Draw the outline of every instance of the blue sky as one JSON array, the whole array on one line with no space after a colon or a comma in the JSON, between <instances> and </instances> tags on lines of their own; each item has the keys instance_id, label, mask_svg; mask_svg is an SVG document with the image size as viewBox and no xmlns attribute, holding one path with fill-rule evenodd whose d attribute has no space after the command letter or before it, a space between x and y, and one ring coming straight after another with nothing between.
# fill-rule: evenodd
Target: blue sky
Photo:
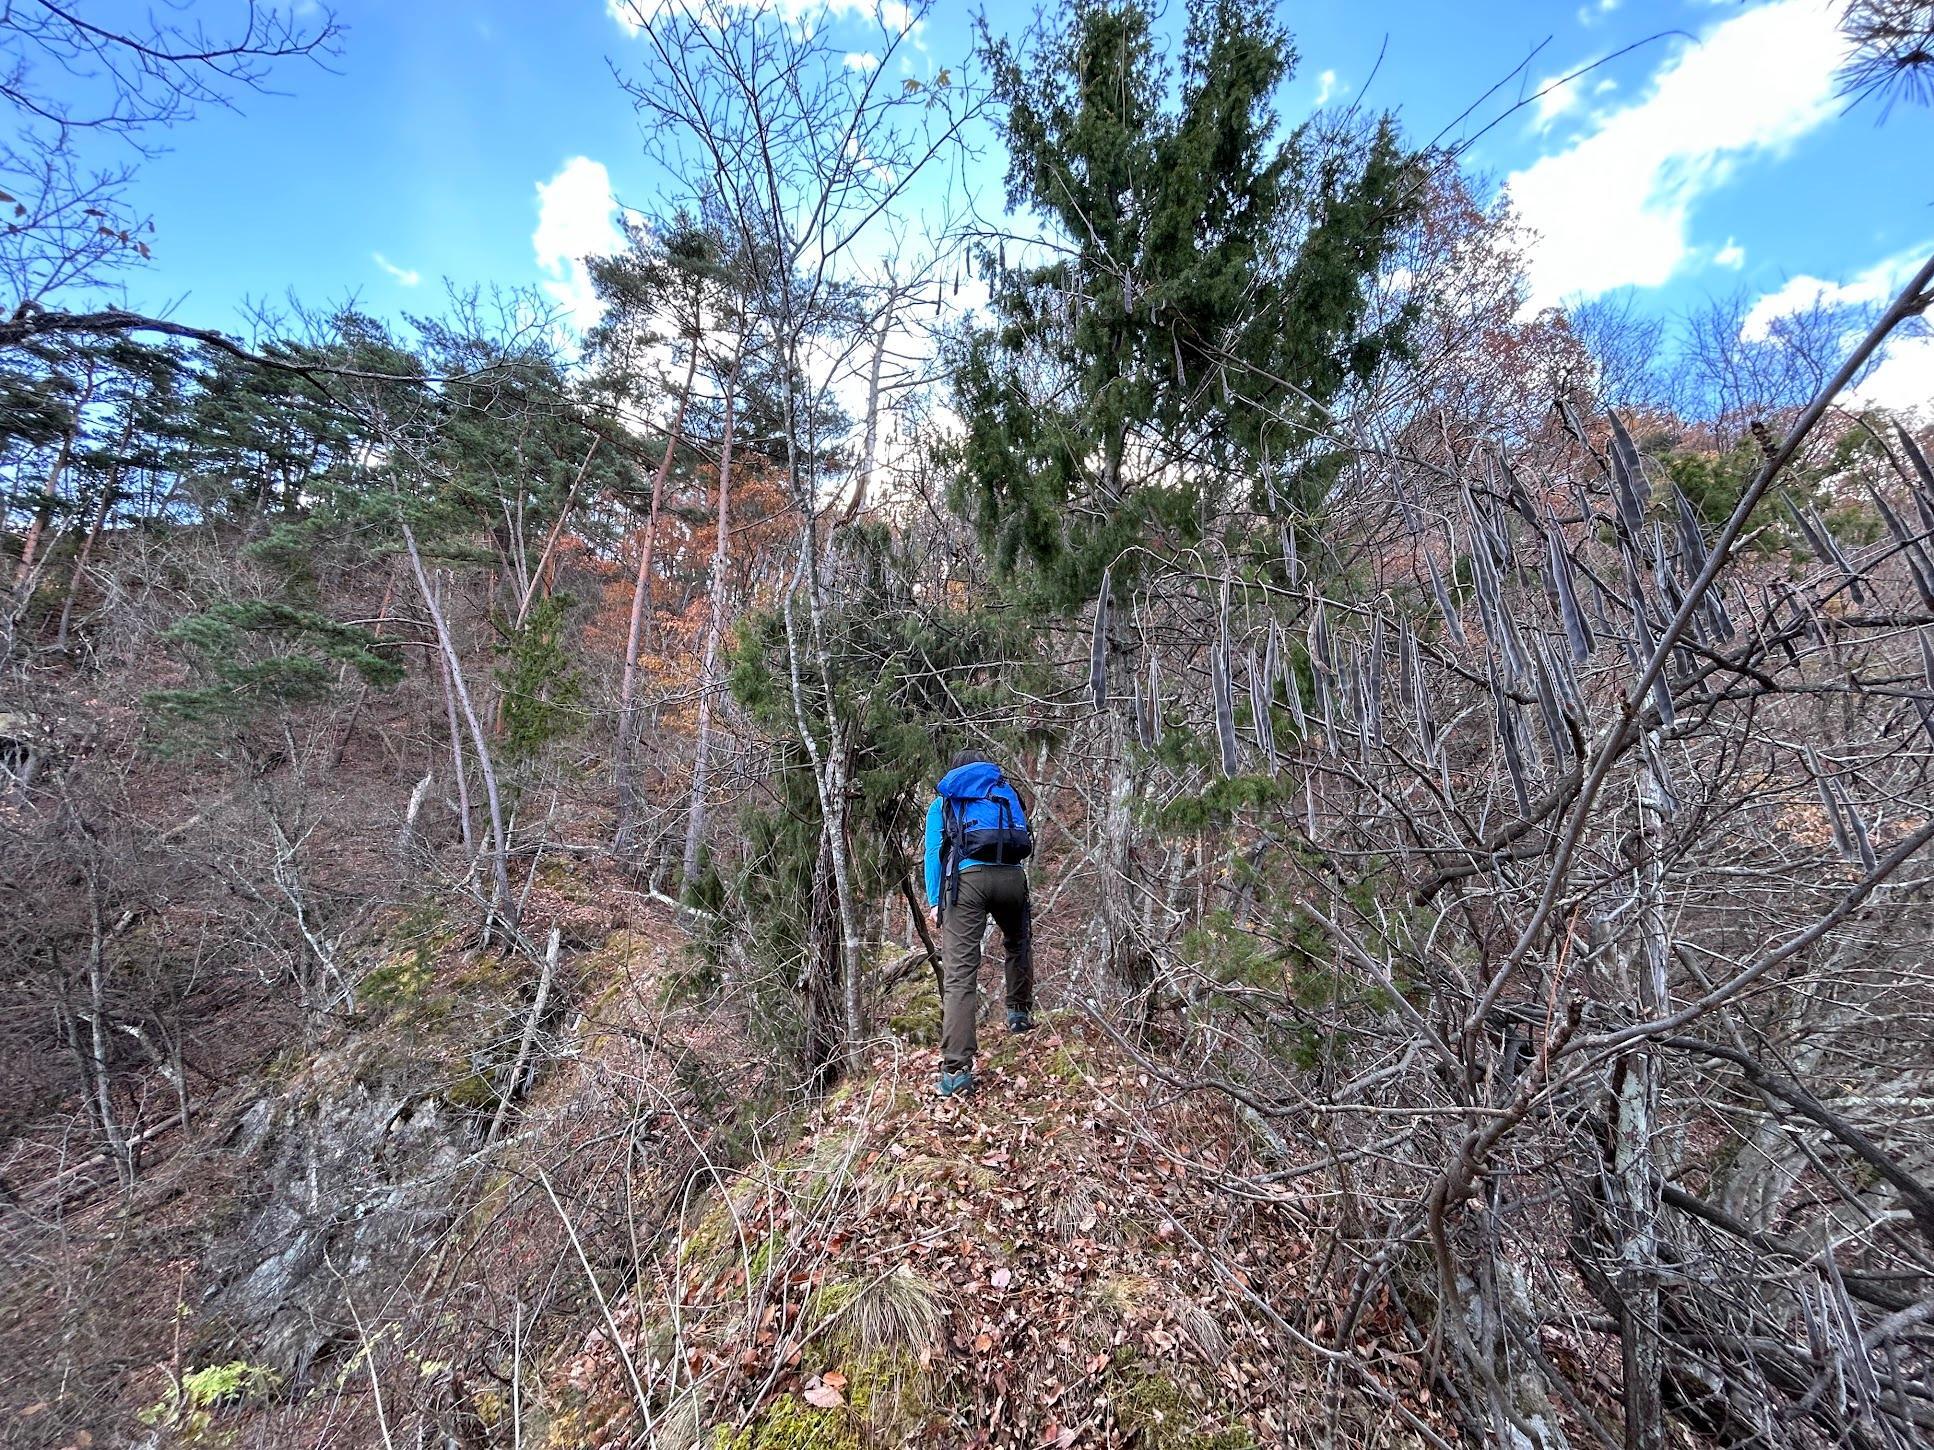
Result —
<instances>
[{"instance_id":1,"label":"blue sky","mask_svg":"<svg viewBox=\"0 0 1934 1450\"><path fill-rule=\"evenodd\" d=\"M1530 0L1454 5L1435 0L1308 0L1283 7L1302 59L1282 103L1291 118L1322 104L1396 110L1411 141L1470 136L1511 102L1584 65L1603 64L1479 136L1467 160L1494 181L1508 181L1539 238L1529 258L1534 288L1543 301L1632 290L1643 306L1669 313L1742 288L1767 310L1828 296L1874 296L1934 242L1934 113L1903 104L1883 124L1873 103L1848 113L1831 91L1838 45L1827 0ZM201 323L237 328L245 300L337 301L352 292L377 313L437 310L442 281L548 285L561 303L584 305L571 257L611 245L611 196L650 211L664 193L609 64L626 67L638 43L599 0L339 0L348 32L332 73L302 65L278 74L276 95L245 97L241 112L208 111L167 139L172 151L145 166L134 201L156 219L153 266L129 279L129 301ZM969 48L972 6L942 2L930 12L907 57L918 66L958 65ZM872 0L835 0L831 36L865 48ZM1899 386L1934 395L1934 344L1896 370ZM1023 27L1031 10L988 5L995 29ZM1501 81L1504 87L1459 127L1454 118ZM998 165L988 166L990 199L998 199Z\"/></svg>"}]
</instances>

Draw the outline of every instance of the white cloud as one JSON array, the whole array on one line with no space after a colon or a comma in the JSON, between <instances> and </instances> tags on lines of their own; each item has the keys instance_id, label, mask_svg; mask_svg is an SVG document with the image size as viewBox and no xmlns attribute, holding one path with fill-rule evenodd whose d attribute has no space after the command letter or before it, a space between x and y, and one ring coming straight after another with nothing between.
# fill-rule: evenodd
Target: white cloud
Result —
<instances>
[{"instance_id":1,"label":"white cloud","mask_svg":"<svg viewBox=\"0 0 1934 1450\"><path fill-rule=\"evenodd\" d=\"M550 180L536 185L538 220L532 238L537 265L546 274L543 289L563 307L573 325L583 332L595 324L601 312L583 258L613 253L625 244L616 221L617 207L606 166L587 157L570 157Z\"/></svg>"},{"instance_id":2,"label":"white cloud","mask_svg":"<svg viewBox=\"0 0 1934 1450\"><path fill-rule=\"evenodd\" d=\"M880 180L891 183L895 174L891 167L878 159L865 154L857 138L849 136L843 153L854 161L856 168L865 170Z\"/></svg>"},{"instance_id":3,"label":"white cloud","mask_svg":"<svg viewBox=\"0 0 1934 1450\"><path fill-rule=\"evenodd\" d=\"M1735 270L1743 266L1746 255L1744 248L1737 243L1735 239L1729 236L1726 242L1715 254L1713 260L1715 265Z\"/></svg>"},{"instance_id":4,"label":"white cloud","mask_svg":"<svg viewBox=\"0 0 1934 1450\"><path fill-rule=\"evenodd\" d=\"M1923 416L1934 416L1934 333L1896 340L1878 367L1864 379L1855 391L1860 400L1896 411L1917 413Z\"/></svg>"},{"instance_id":5,"label":"white cloud","mask_svg":"<svg viewBox=\"0 0 1934 1450\"><path fill-rule=\"evenodd\" d=\"M1580 6L1576 13L1579 24L1590 27L1618 8L1620 0L1595 0L1595 3L1590 3Z\"/></svg>"},{"instance_id":6,"label":"white cloud","mask_svg":"<svg viewBox=\"0 0 1934 1450\"><path fill-rule=\"evenodd\" d=\"M923 36L927 22L916 18L906 0L605 0L606 14L628 34L634 36L662 15L675 14L710 26L742 12L769 15L800 34L809 36L824 24L868 20L894 36L906 38L920 52L928 48Z\"/></svg>"},{"instance_id":7,"label":"white cloud","mask_svg":"<svg viewBox=\"0 0 1934 1450\"><path fill-rule=\"evenodd\" d=\"M1777 289L1758 298L1742 320L1741 337L1748 341L1765 341L1777 320L1821 306L1873 306L1893 300L1929 255L1934 239L1887 257L1844 280L1823 279L1806 273L1790 278ZM1934 414L1934 333L1924 329L1918 334L1895 334L1878 366L1851 392L1855 401L1896 410ZM1846 341L1851 347L1860 329Z\"/></svg>"},{"instance_id":8,"label":"white cloud","mask_svg":"<svg viewBox=\"0 0 1934 1450\"><path fill-rule=\"evenodd\" d=\"M1317 109L1324 106L1336 95L1346 91L1350 88L1346 85L1339 86L1335 70L1326 69L1318 76L1318 90L1314 104Z\"/></svg>"},{"instance_id":9,"label":"white cloud","mask_svg":"<svg viewBox=\"0 0 1934 1450\"><path fill-rule=\"evenodd\" d=\"M1582 77L1566 79L1551 77L1539 82L1533 91L1535 108L1534 121L1538 129L1543 130L1557 117L1575 108L1583 97Z\"/></svg>"},{"instance_id":10,"label":"white cloud","mask_svg":"<svg viewBox=\"0 0 1934 1450\"><path fill-rule=\"evenodd\" d=\"M870 72L876 69L880 62L879 57L871 52L848 52L844 57L844 63L847 69L863 72Z\"/></svg>"},{"instance_id":11,"label":"white cloud","mask_svg":"<svg viewBox=\"0 0 1934 1450\"><path fill-rule=\"evenodd\" d=\"M1788 279L1780 288L1757 299L1742 322L1741 336L1750 341L1765 340L1776 320L1822 306L1865 305L1892 300L1928 255L1928 247L1920 246L1889 256L1844 281L1826 280L1805 273Z\"/></svg>"},{"instance_id":12,"label":"white cloud","mask_svg":"<svg viewBox=\"0 0 1934 1450\"><path fill-rule=\"evenodd\" d=\"M1697 43L1679 50L1655 75L1641 100L1597 115L1585 135L1507 179L1520 219L1538 236L1527 257L1531 307L1551 305L1575 296L1591 297L1624 285L1657 286L1667 281L1695 252L1688 235L1691 210L1704 195L1726 183L1739 159L1762 153L1778 153L1834 114L1833 75L1844 50L1831 11L1817 0L1773 0L1715 25Z\"/></svg>"},{"instance_id":13,"label":"white cloud","mask_svg":"<svg viewBox=\"0 0 1934 1450\"><path fill-rule=\"evenodd\" d=\"M403 267L391 262L380 250L371 254L373 261L399 285L408 288L418 286L421 280L421 275L416 269Z\"/></svg>"}]
</instances>

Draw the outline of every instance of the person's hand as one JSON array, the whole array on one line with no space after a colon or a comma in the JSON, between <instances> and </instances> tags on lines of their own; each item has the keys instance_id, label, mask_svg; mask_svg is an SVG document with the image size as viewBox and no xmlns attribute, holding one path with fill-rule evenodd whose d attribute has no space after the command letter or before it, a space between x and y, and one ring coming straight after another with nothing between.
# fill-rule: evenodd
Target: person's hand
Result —
<instances>
[{"instance_id":1,"label":"person's hand","mask_svg":"<svg viewBox=\"0 0 1934 1450\"><path fill-rule=\"evenodd\" d=\"M941 929L941 915L938 907L929 907L926 914L929 927L932 931L937 932Z\"/></svg>"}]
</instances>

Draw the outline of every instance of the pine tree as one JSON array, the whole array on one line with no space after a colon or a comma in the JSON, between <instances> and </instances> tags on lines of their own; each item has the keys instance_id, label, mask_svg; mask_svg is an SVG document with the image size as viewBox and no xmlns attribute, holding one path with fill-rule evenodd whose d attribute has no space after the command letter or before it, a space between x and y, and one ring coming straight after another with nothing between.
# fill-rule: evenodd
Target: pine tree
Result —
<instances>
[{"instance_id":1,"label":"pine tree","mask_svg":"<svg viewBox=\"0 0 1934 1450\"><path fill-rule=\"evenodd\" d=\"M998 570L1037 612L1067 616L1097 598L1091 673L1108 773L1107 806L1097 823L1097 950L1115 977L1139 995L1151 982L1129 837L1142 779L1125 721L1109 706L1116 665L1128 652L1124 610L1109 607L1148 567L1214 536L1232 554L1255 553L1286 571L1285 530L1301 530L1333 484L1343 457L1327 440L1330 407L1403 347L1404 314L1382 328L1367 326L1369 286L1412 212L1418 172L1386 121L1364 134L1319 136L1308 123L1283 137L1271 98L1294 70L1294 50L1262 0L1192 0L1174 100L1148 0L1079 0L1065 26L1027 60L983 31L982 53L1005 113L1009 206L1030 218L1048 260L1016 263L983 252L993 322L964 336L951 356L955 401L964 422L951 502L976 524Z\"/></svg>"},{"instance_id":2,"label":"pine tree","mask_svg":"<svg viewBox=\"0 0 1934 1450\"><path fill-rule=\"evenodd\" d=\"M1341 460L1321 439L1329 406L1402 347L1402 322L1366 329L1366 289L1412 211L1417 170L1386 121L1347 144L1302 126L1283 138L1270 99L1295 66L1292 47L1260 0L1192 0L1177 98L1172 104L1150 4L1087 0L1028 63L1007 42L983 38L983 55L1005 108L1009 204L1040 224L1051 260L1007 266L1001 254L986 255L993 325L968 333L953 353L955 399L967 426L953 501L976 521L1002 570L1028 576L1050 608L1067 609L1092 596L1104 572L1138 544L1189 546L1233 508L1295 519L1319 504Z\"/></svg>"}]
</instances>

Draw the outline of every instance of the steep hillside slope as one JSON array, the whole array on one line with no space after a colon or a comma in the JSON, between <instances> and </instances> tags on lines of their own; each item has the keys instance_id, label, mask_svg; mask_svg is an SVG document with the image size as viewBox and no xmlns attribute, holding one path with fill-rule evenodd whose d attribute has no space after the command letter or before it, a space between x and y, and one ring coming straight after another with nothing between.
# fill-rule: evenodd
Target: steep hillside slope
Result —
<instances>
[{"instance_id":1,"label":"steep hillside slope","mask_svg":"<svg viewBox=\"0 0 1934 1450\"><path fill-rule=\"evenodd\" d=\"M4 1221L16 1272L0 1290L7 1445L316 1446L411 1443L791 1450L887 1445L1121 1445L1206 1450L1295 1443L1341 1403L1352 1443L1418 1444L1432 1414L1409 1361L1376 1364L1379 1312L1363 1315L1360 1354L1338 1355L1281 1314L1318 1251L1291 1192L1270 1200L1221 1170L1247 1167L1247 1135L1222 1098L1187 1096L1141 1076L1098 1019L1064 1007L1025 1036L987 1029L979 1090L965 1101L934 1098L936 998L923 971L875 1006L881 1029L865 1067L823 1098L776 1079L729 977L717 978L664 909L597 867L543 865L527 903L526 930L557 951L483 949L432 901L392 916L360 948L356 1010L322 1041L286 1041L155 1146L131 1195L99 1167L31 1183Z\"/></svg>"},{"instance_id":2,"label":"steep hillside slope","mask_svg":"<svg viewBox=\"0 0 1934 1450\"><path fill-rule=\"evenodd\" d=\"M1271 1307L1313 1254L1289 1195L1273 1203L1231 1192L1212 1165L1241 1149L1242 1134L1224 1108L1156 1099L1103 1034L1075 1012L1061 1012L1030 1036L993 1037L978 1090L964 1101L933 1098L934 1051L896 1046L797 1124L793 1141L739 1171L717 1175L717 1191L688 1211L679 1239L641 1266L637 1292L564 1368L574 1393L544 1422L555 1444L624 1444L643 1422L652 1444L742 1450L879 1445L1130 1445L1185 1450L1305 1443L1325 1425L1352 1444L1423 1444L1430 1395L1373 1365L1378 1316L1366 1316L1363 1358L1341 1365ZM1317 1391L1326 1381L1358 1409L1354 1424L1330 1418Z\"/></svg>"}]
</instances>

